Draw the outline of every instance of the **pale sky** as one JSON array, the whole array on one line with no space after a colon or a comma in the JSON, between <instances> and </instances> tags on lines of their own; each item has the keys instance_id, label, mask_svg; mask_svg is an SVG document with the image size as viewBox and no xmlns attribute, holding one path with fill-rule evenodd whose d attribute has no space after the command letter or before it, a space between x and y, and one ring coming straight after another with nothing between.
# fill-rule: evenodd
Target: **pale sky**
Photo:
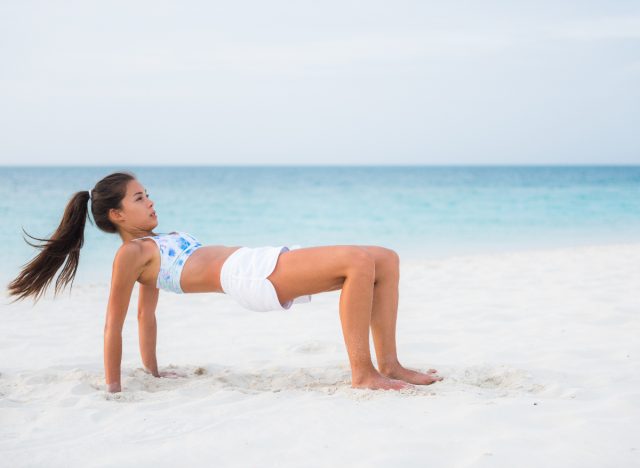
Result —
<instances>
[{"instance_id":1,"label":"pale sky","mask_svg":"<svg viewBox=\"0 0 640 468\"><path fill-rule=\"evenodd\" d=\"M33 164L133 165L430 164L640 164L640 1L382 1L90 1L0 1L0 165Z\"/></svg>"}]
</instances>

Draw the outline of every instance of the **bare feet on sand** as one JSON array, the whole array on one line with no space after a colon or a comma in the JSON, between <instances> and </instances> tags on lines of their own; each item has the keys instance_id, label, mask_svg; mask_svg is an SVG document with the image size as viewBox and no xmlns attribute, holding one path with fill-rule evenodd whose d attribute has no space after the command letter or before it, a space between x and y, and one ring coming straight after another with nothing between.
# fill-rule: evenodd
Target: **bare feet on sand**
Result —
<instances>
[{"instance_id":1,"label":"bare feet on sand","mask_svg":"<svg viewBox=\"0 0 640 468\"><path fill-rule=\"evenodd\" d=\"M437 371L434 369L429 369L427 373L423 373L405 368L400 365L393 368L381 370L380 374L389 378L404 381L412 384L427 385L443 380L443 378L436 375Z\"/></svg>"},{"instance_id":2,"label":"bare feet on sand","mask_svg":"<svg viewBox=\"0 0 640 468\"><path fill-rule=\"evenodd\" d=\"M362 379L352 379L352 388L392 390L400 390L406 388L413 388L414 386L407 382L386 377L376 372Z\"/></svg>"}]
</instances>

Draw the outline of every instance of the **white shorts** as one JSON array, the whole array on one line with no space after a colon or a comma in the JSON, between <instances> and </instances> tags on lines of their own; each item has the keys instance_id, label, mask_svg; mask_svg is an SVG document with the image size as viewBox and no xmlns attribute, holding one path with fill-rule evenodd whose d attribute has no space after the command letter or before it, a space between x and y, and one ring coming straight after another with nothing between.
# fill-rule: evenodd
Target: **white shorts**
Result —
<instances>
[{"instance_id":1,"label":"white shorts","mask_svg":"<svg viewBox=\"0 0 640 468\"><path fill-rule=\"evenodd\" d=\"M300 248L299 244L290 246L284 246L242 247L234 252L227 258L222 266L220 274L220 281L224 293L232 297L241 305L249 310L262 312L276 310L288 310L295 303L305 303L311 301L311 295L304 295L288 301L284 304L280 303L274 286L267 278L274 270L280 253Z\"/></svg>"}]
</instances>

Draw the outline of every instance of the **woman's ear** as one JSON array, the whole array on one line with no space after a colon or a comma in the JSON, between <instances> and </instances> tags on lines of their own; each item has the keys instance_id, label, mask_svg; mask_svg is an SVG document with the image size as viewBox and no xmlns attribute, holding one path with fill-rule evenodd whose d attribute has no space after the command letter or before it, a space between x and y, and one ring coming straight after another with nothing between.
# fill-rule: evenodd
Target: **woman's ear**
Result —
<instances>
[{"instance_id":1,"label":"woman's ear","mask_svg":"<svg viewBox=\"0 0 640 468\"><path fill-rule=\"evenodd\" d=\"M117 209L111 208L108 213L108 217L111 222L115 224L118 224L124 220L124 215L123 215L121 210Z\"/></svg>"}]
</instances>

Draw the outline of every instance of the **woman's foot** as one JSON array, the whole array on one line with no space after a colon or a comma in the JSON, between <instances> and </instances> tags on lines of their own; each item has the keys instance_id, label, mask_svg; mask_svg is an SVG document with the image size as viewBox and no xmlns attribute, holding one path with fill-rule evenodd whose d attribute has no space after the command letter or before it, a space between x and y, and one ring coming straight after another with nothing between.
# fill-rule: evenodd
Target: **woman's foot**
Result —
<instances>
[{"instance_id":1,"label":"woman's foot","mask_svg":"<svg viewBox=\"0 0 640 468\"><path fill-rule=\"evenodd\" d=\"M443 380L443 378L436 375L437 371L434 369L429 369L427 373L423 373L405 368L399 364L397 366L390 368L381 370L379 374L392 379L398 379L412 384L427 385Z\"/></svg>"},{"instance_id":2,"label":"woman's foot","mask_svg":"<svg viewBox=\"0 0 640 468\"><path fill-rule=\"evenodd\" d=\"M387 390L401 390L407 388L413 388L414 386L405 381L386 377L376 372L375 374L372 374L367 377L360 379L352 379L352 388L380 389Z\"/></svg>"}]
</instances>

